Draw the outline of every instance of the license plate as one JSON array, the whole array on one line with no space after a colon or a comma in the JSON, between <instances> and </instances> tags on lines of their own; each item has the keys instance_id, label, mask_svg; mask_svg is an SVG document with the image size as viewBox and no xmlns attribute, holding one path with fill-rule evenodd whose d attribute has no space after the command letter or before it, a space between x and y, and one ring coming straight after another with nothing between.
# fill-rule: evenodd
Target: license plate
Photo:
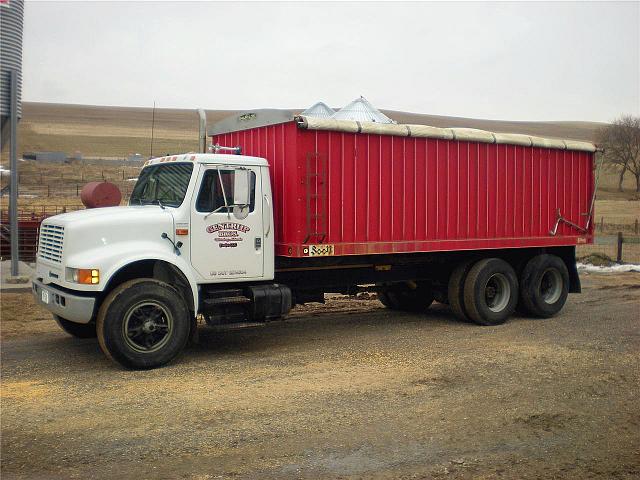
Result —
<instances>
[{"instance_id":1,"label":"license plate","mask_svg":"<svg viewBox=\"0 0 640 480\"><path fill-rule=\"evenodd\" d=\"M48 291L43 289L41 292L41 299L44 304L48 304L49 302L49 293Z\"/></svg>"}]
</instances>

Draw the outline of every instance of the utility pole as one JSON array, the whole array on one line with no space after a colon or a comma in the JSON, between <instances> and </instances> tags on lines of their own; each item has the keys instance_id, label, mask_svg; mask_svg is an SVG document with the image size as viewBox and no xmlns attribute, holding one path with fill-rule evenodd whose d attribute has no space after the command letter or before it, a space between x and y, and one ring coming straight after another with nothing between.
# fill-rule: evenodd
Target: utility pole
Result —
<instances>
[{"instance_id":1,"label":"utility pole","mask_svg":"<svg viewBox=\"0 0 640 480\"><path fill-rule=\"evenodd\" d=\"M153 158L153 150L154 134L155 116L156 102L154 101L152 113L152 121L151 136L151 140L150 157Z\"/></svg>"},{"instance_id":2,"label":"utility pole","mask_svg":"<svg viewBox=\"0 0 640 480\"><path fill-rule=\"evenodd\" d=\"M14 68L10 73L10 126L11 130L10 137L10 203L9 207L10 223L11 270L11 276L18 276L19 272L19 242L18 211L17 207L18 193L18 173L17 150L17 72Z\"/></svg>"}]
</instances>

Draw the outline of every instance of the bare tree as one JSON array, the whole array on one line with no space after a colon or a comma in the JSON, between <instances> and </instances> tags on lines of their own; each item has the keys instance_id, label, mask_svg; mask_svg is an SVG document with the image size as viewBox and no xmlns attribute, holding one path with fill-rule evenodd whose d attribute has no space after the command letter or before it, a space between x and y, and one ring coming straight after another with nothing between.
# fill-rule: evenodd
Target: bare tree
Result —
<instances>
[{"instance_id":1,"label":"bare tree","mask_svg":"<svg viewBox=\"0 0 640 480\"><path fill-rule=\"evenodd\" d=\"M604 148L604 158L607 163L617 166L620 170L618 189L621 191L625 173L628 172L635 176L636 182L636 191L640 193L640 117L628 115L623 115L607 127L601 130L598 135L598 142L600 146Z\"/></svg>"}]
</instances>

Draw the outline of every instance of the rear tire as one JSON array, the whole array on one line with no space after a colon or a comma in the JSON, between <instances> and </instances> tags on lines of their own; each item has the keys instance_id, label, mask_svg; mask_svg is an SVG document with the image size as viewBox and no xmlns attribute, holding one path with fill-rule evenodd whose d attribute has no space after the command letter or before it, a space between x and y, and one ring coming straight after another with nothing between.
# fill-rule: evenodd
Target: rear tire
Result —
<instances>
[{"instance_id":1,"label":"rear tire","mask_svg":"<svg viewBox=\"0 0 640 480\"><path fill-rule=\"evenodd\" d=\"M419 284L417 289L410 289L407 287L389 287L389 289L379 292L378 297L382 304L389 309L403 311L420 313L427 310L434 300L434 296L430 288Z\"/></svg>"},{"instance_id":2,"label":"rear tire","mask_svg":"<svg viewBox=\"0 0 640 480\"><path fill-rule=\"evenodd\" d=\"M73 337L85 339L88 338L94 338L97 336L96 329L96 324L93 322L85 324L78 323L70 321L56 315L53 315L53 317L56 322L60 327L60 328Z\"/></svg>"},{"instance_id":3,"label":"rear tire","mask_svg":"<svg viewBox=\"0 0 640 480\"><path fill-rule=\"evenodd\" d=\"M514 270L506 261L496 258L487 258L479 261L470 269L464 284L464 308L469 317L477 324L487 326L503 324L514 311L518 300L518 281Z\"/></svg>"},{"instance_id":4,"label":"rear tire","mask_svg":"<svg viewBox=\"0 0 640 480\"><path fill-rule=\"evenodd\" d=\"M151 369L167 364L183 351L189 338L191 326L190 312L178 291L166 283L151 279L137 279L124 283L113 290L107 297L100 308L97 319L97 333L101 348L108 357L126 367L134 369Z\"/></svg>"},{"instance_id":5,"label":"rear tire","mask_svg":"<svg viewBox=\"0 0 640 480\"><path fill-rule=\"evenodd\" d=\"M397 307L393 301L391 299L386 291L379 291L377 294L379 301L386 307L390 309L397 309Z\"/></svg>"},{"instance_id":6,"label":"rear tire","mask_svg":"<svg viewBox=\"0 0 640 480\"><path fill-rule=\"evenodd\" d=\"M453 271L449 279L448 286L448 296L449 304L455 316L461 320L469 323L471 320L466 311L464 305L464 283L469 271L473 265L473 261L465 261L458 265Z\"/></svg>"},{"instance_id":7,"label":"rear tire","mask_svg":"<svg viewBox=\"0 0 640 480\"><path fill-rule=\"evenodd\" d=\"M568 297L569 275L565 263L558 257L554 255L543 254L532 258L526 265L522 273L520 283L520 306L526 314L541 318L548 318L557 314L563 307Z\"/></svg>"}]
</instances>

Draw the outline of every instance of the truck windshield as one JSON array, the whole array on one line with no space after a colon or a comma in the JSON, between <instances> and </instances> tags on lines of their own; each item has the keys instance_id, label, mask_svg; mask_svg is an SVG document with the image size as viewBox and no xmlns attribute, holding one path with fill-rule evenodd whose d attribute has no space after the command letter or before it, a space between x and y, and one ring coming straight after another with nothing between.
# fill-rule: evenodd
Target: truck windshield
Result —
<instances>
[{"instance_id":1,"label":"truck windshield","mask_svg":"<svg viewBox=\"0 0 640 480\"><path fill-rule=\"evenodd\" d=\"M193 168L193 164L179 163L174 164L166 164L154 165L144 168L141 172L132 192L130 199L130 205L138 205L157 204L162 206L179 207L182 203L184 199L191 176Z\"/></svg>"}]
</instances>

